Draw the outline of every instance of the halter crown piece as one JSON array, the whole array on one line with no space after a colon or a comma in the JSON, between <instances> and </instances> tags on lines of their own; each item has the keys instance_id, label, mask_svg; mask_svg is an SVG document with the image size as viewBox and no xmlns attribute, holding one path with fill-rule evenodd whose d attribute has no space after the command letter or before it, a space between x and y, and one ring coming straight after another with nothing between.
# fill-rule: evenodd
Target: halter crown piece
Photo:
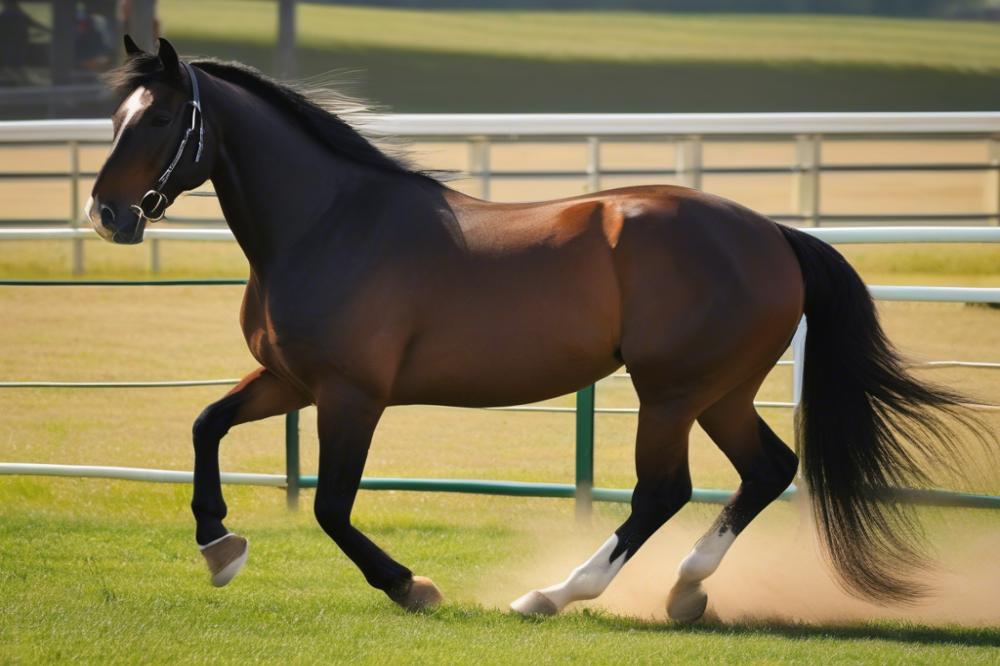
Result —
<instances>
[{"instance_id":1,"label":"halter crown piece","mask_svg":"<svg viewBox=\"0 0 1000 666\"><path fill-rule=\"evenodd\" d=\"M155 187L146 192L139 204L133 204L130 208L138 215L152 222L160 221L164 217L166 209L170 202L168 198L162 191L183 155L191 135L197 130L197 148L194 159L195 164L200 161L204 144L204 127L199 86L194 70L187 62L181 61L191 83L192 99L186 104L191 106L191 113L190 122L181 140L174 157L156 183Z\"/></svg>"}]
</instances>

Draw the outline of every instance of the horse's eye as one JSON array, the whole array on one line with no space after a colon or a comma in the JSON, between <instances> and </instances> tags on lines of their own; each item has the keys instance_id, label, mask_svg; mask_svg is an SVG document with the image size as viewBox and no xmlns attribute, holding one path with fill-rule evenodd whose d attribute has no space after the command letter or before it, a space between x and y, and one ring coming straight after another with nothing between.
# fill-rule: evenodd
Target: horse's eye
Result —
<instances>
[{"instance_id":1,"label":"horse's eye","mask_svg":"<svg viewBox=\"0 0 1000 666\"><path fill-rule=\"evenodd\" d=\"M157 114L151 118L151 125L155 127L162 127L167 125L171 122L171 117L167 115L163 114Z\"/></svg>"}]
</instances>

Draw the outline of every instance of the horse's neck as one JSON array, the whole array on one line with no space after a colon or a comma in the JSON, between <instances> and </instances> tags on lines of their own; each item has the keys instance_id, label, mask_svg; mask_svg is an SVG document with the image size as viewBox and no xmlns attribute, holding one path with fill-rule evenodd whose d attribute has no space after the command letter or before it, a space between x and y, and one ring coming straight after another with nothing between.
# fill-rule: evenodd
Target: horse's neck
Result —
<instances>
[{"instance_id":1,"label":"horse's neck","mask_svg":"<svg viewBox=\"0 0 1000 666\"><path fill-rule=\"evenodd\" d=\"M246 92L223 83L213 86L205 101L206 112L219 129L216 135L222 137L211 179L227 222L256 272L265 272L268 264L304 235L325 211L329 210L338 194L352 184L359 176L351 165L336 157L308 135L291 119L285 117L277 110Z\"/></svg>"}]
</instances>

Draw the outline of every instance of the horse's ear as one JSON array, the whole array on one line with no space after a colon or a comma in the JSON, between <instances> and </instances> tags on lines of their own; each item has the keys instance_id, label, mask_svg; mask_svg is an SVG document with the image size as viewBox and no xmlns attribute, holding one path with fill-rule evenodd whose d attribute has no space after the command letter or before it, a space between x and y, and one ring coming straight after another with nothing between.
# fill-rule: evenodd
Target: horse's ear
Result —
<instances>
[{"instance_id":1,"label":"horse's ear","mask_svg":"<svg viewBox=\"0 0 1000 666\"><path fill-rule=\"evenodd\" d=\"M168 76L180 78L180 65L178 56L175 49L167 39L159 38L159 45L158 56L163 65L164 69Z\"/></svg>"},{"instance_id":2,"label":"horse's ear","mask_svg":"<svg viewBox=\"0 0 1000 666\"><path fill-rule=\"evenodd\" d=\"M128 57L131 58L144 54L144 52L135 42L129 34L125 34L123 38L125 50Z\"/></svg>"}]
</instances>

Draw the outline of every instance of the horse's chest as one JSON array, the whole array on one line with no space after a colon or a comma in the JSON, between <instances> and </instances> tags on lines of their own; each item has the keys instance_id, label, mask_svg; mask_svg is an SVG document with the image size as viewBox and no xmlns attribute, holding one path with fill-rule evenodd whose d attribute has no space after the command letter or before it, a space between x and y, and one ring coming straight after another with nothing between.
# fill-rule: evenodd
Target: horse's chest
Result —
<instances>
[{"instance_id":1,"label":"horse's chest","mask_svg":"<svg viewBox=\"0 0 1000 666\"><path fill-rule=\"evenodd\" d=\"M336 336L336 332L344 327L347 317L345 312L349 307L349 303L333 303L325 301L319 294L303 294L295 296L284 296L273 294L257 302L253 308L255 316L247 321L244 332L252 351L273 354L296 348L321 346L327 348Z\"/></svg>"},{"instance_id":2,"label":"horse's chest","mask_svg":"<svg viewBox=\"0 0 1000 666\"><path fill-rule=\"evenodd\" d=\"M394 356L392 340L378 339L379 322L389 317L386 307L373 307L378 301L334 289L292 289L272 288L246 301L244 309L244 334L250 351L262 365L277 373L293 377L301 383L309 384L330 373L368 378L388 376L392 370L383 366L385 360ZM380 353L370 353L374 347Z\"/></svg>"}]
</instances>

